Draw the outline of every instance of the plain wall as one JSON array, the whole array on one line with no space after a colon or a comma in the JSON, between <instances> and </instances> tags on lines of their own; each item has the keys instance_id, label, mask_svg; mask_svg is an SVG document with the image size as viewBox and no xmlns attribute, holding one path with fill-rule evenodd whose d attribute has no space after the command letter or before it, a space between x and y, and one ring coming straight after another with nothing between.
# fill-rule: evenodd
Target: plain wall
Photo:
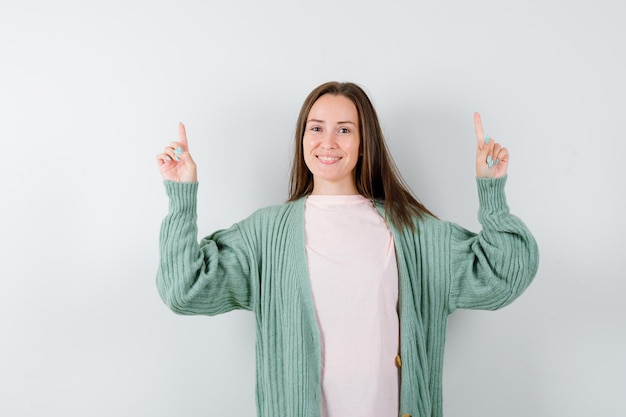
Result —
<instances>
[{"instance_id":1,"label":"plain wall","mask_svg":"<svg viewBox=\"0 0 626 417\"><path fill-rule=\"evenodd\" d=\"M363 86L376 104L391 151L407 182L425 204L441 217L478 232L472 113L481 111L486 132L509 148L511 155L507 192L511 210L531 228L540 244L541 262L536 280L518 301L497 313L459 311L450 316L444 374L444 409L446 416L625 416L626 314L621 304L626 290L624 259L626 73L624 7L620 0L432 1L139 1L0 1L0 267L0 416L181 416L254 415L254 318L250 312L236 312L213 318L176 316L162 304L155 287L160 223L168 207L155 157L176 135L178 121L186 122L191 149L199 167L199 229L202 236L242 219L257 208L285 201L295 119L303 100L312 88L328 80L353 81Z\"/></svg>"}]
</instances>

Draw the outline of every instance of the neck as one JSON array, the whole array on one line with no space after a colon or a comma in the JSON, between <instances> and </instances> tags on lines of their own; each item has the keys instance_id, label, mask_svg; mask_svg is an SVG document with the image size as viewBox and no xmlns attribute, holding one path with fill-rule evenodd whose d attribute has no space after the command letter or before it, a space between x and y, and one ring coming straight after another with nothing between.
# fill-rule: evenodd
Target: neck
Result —
<instances>
[{"instance_id":1,"label":"neck","mask_svg":"<svg viewBox=\"0 0 626 417\"><path fill-rule=\"evenodd\" d=\"M319 181L314 183L312 195L358 195L359 193L354 183L344 184L338 184L322 182Z\"/></svg>"}]
</instances>

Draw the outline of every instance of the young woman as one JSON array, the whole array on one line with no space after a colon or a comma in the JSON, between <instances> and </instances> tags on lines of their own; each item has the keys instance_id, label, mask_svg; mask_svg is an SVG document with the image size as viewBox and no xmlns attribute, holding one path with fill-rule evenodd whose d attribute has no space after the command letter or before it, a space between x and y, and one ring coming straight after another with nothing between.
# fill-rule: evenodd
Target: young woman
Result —
<instances>
[{"instance_id":1,"label":"young woman","mask_svg":"<svg viewBox=\"0 0 626 417\"><path fill-rule=\"evenodd\" d=\"M184 126L179 124L179 141L171 143L157 158L171 206L161 228L161 259L156 285L165 303L176 313L213 315L244 308L255 313L257 325L257 408L259 416L360 416L442 416L442 367L447 316L457 308L496 309L505 306L521 294L534 278L538 264L537 245L524 223L509 213L504 192L509 152L484 134L479 114L474 115L477 145L476 171L482 231L476 234L437 218L418 201L402 181L387 150L375 110L365 92L356 84L329 82L313 90L304 102L297 122L289 201L285 204L259 210L246 219L197 242L196 211L197 180L195 164L189 152Z\"/></svg>"}]
</instances>

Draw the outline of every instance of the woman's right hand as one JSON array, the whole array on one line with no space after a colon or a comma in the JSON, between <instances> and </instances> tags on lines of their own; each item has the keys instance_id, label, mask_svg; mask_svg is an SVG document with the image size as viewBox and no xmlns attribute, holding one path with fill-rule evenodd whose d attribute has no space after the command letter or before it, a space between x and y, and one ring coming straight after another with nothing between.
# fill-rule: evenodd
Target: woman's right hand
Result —
<instances>
[{"instance_id":1,"label":"woman's right hand","mask_svg":"<svg viewBox=\"0 0 626 417\"><path fill-rule=\"evenodd\" d=\"M178 127L178 132L179 140L171 143L165 148L163 153L157 155L157 162L162 176L164 180L168 180L176 182L197 182L197 170L196 165L189 152L185 127L181 122Z\"/></svg>"}]
</instances>

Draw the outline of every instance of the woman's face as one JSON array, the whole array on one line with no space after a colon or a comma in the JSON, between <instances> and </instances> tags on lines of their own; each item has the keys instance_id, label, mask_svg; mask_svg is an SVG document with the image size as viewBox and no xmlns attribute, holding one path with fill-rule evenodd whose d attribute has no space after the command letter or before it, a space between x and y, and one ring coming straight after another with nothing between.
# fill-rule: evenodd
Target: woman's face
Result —
<instances>
[{"instance_id":1,"label":"woman's face","mask_svg":"<svg viewBox=\"0 0 626 417\"><path fill-rule=\"evenodd\" d=\"M325 94L314 103L309 113L303 138L303 150L305 163L313 175L314 185L312 194L327 194L342 195L357 194L354 171L359 157L360 139L358 113L356 107L352 101L344 96L338 95Z\"/></svg>"}]
</instances>

